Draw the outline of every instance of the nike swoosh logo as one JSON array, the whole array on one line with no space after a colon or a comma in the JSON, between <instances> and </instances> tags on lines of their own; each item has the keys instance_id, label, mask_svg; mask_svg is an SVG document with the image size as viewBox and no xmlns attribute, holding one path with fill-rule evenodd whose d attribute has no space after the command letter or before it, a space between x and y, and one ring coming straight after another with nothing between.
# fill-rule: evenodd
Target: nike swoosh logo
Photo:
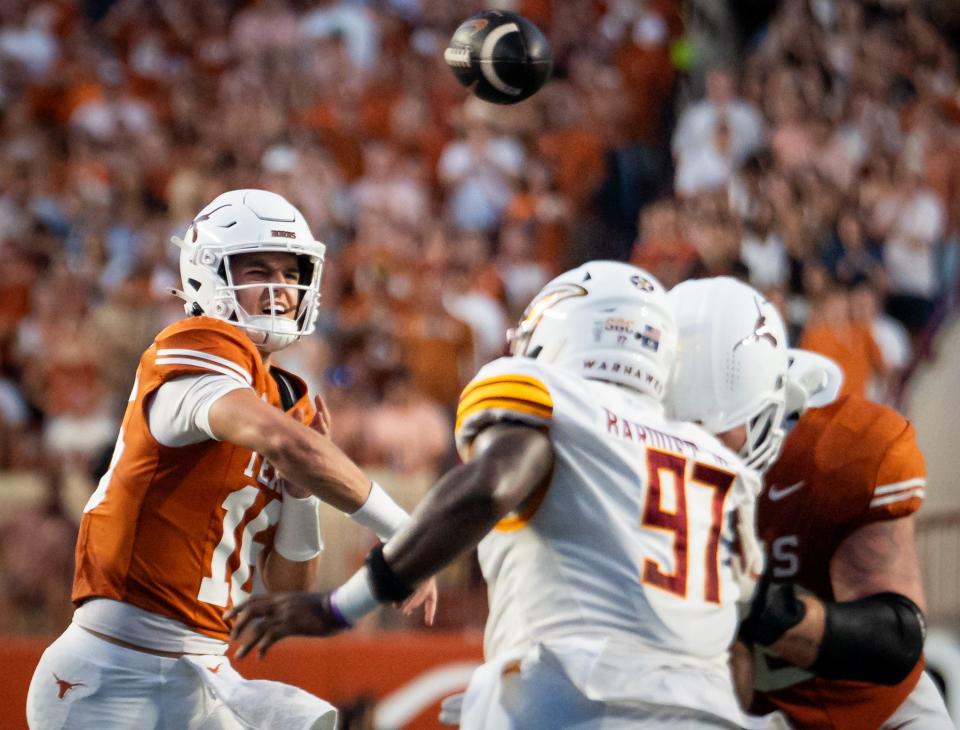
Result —
<instances>
[{"instance_id":1,"label":"nike swoosh logo","mask_svg":"<svg viewBox=\"0 0 960 730\"><path fill-rule=\"evenodd\" d=\"M791 485L782 487L775 486L771 486L768 491L768 496L771 501L778 501L788 496L801 489L805 485L805 481L803 480Z\"/></svg>"}]
</instances>

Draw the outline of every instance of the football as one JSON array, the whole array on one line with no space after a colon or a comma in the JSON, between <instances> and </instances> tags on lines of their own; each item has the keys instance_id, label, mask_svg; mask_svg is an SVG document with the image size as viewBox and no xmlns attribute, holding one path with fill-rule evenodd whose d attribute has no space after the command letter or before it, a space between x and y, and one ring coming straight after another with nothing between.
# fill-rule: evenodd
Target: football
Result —
<instances>
[{"instance_id":1,"label":"football","mask_svg":"<svg viewBox=\"0 0 960 730\"><path fill-rule=\"evenodd\" d=\"M471 89L476 96L486 101L499 104L513 104L528 98L541 88L550 76L552 61L550 46L540 29L521 15L509 12L489 10L471 16L458 27L444 53L444 60L453 71L460 83Z\"/></svg>"}]
</instances>

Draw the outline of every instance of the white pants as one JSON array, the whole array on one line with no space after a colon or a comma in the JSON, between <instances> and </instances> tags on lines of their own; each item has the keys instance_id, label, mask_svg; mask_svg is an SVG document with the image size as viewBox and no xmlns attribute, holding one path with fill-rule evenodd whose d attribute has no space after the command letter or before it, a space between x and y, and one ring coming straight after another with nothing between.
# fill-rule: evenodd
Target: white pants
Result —
<instances>
[{"instance_id":1,"label":"white pants","mask_svg":"<svg viewBox=\"0 0 960 730\"><path fill-rule=\"evenodd\" d=\"M687 708L660 706L636 702L624 703L600 702L589 699L571 682L560 664L550 660L548 653L537 656L526 655L522 661L509 659L490 662L477 669L464 696L460 720L462 730L660 730L664 728L682 728L686 730L709 730L728 729L738 727L715 716ZM696 702L696 688L691 688L691 699Z\"/></svg>"},{"instance_id":2,"label":"white pants","mask_svg":"<svg viewBox=\"0 0 960 730\"><path fill-rule=\"evenodd\" d=\"M270 730L281 727L293 730L332 730L337 721L334 707L294 687L275 682L245 680L235 672L226 656L161 657L111 644L73 624L43 654L32 679L27 698L27 717L30 730Z\"/></svg>"},{"instance_id":3,"label":"white pants","mask_svg":"<svg viewBox=\"0 0 960 730\"><path fill-rule=\"evenodd\" d=\"M950 718L944 701L931 677L924 671L915 689L882 726L881 730L955 730L956 726Z\"/></svg>"}]
</instances>

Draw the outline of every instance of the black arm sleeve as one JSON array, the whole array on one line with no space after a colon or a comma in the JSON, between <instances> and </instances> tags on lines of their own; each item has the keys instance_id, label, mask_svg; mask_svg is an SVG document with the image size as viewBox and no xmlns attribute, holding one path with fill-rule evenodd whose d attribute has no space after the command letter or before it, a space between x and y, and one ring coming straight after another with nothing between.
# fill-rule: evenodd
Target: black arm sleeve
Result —
<instances>
[{"instance_id":1,"label":"black arm sleeve","mask_svg":"<svg viewBox=\"0 0 960 730\"><path fill-rule=\"evenodd\" d=\"M926 629L923 613L915 603L901 594L886 592L847 602L825 602L825 629L816 660L809 671L822 678L866 681L886 685L895 685L908 676L921 656ZM773 584L766 574L758 587L749 613L740 626L739 638L745 642L771 646L805 617L806 609L792 583Z\"/></svg>"},{"instance_id":2,"label":"black arm sleeve","mask_svg":"<svg viewBox=\"0 0 960 730\"><path fill-rule=\"evenodd\" d=\"M873 595L856 601L826 604L826 628L817 659L811 669L817 676L833 679L859 680L886 685L895 685L907 677L921 657L926 630L923 613L915 603L901 594L888 592Z\"/></svg>"}]
</instances>

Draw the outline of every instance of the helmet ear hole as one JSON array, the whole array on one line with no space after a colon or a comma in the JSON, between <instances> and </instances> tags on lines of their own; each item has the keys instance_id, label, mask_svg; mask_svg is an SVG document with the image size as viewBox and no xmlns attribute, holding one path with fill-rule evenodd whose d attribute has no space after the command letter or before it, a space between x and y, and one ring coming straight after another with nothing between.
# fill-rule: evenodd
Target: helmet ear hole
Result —
<instances>
[{"instance_id":1,"label":"helmet ear hole","mask_svg":"<svg viewBox=\"0 0 960 730\"><path fill-rule=\"evenodd\" d=\"M313 276L313 272L314 264L310 257L304 254L297 256L297 263L299 271L299 284L304 285L310 284Z\"/></svg>"}]
</instances>

